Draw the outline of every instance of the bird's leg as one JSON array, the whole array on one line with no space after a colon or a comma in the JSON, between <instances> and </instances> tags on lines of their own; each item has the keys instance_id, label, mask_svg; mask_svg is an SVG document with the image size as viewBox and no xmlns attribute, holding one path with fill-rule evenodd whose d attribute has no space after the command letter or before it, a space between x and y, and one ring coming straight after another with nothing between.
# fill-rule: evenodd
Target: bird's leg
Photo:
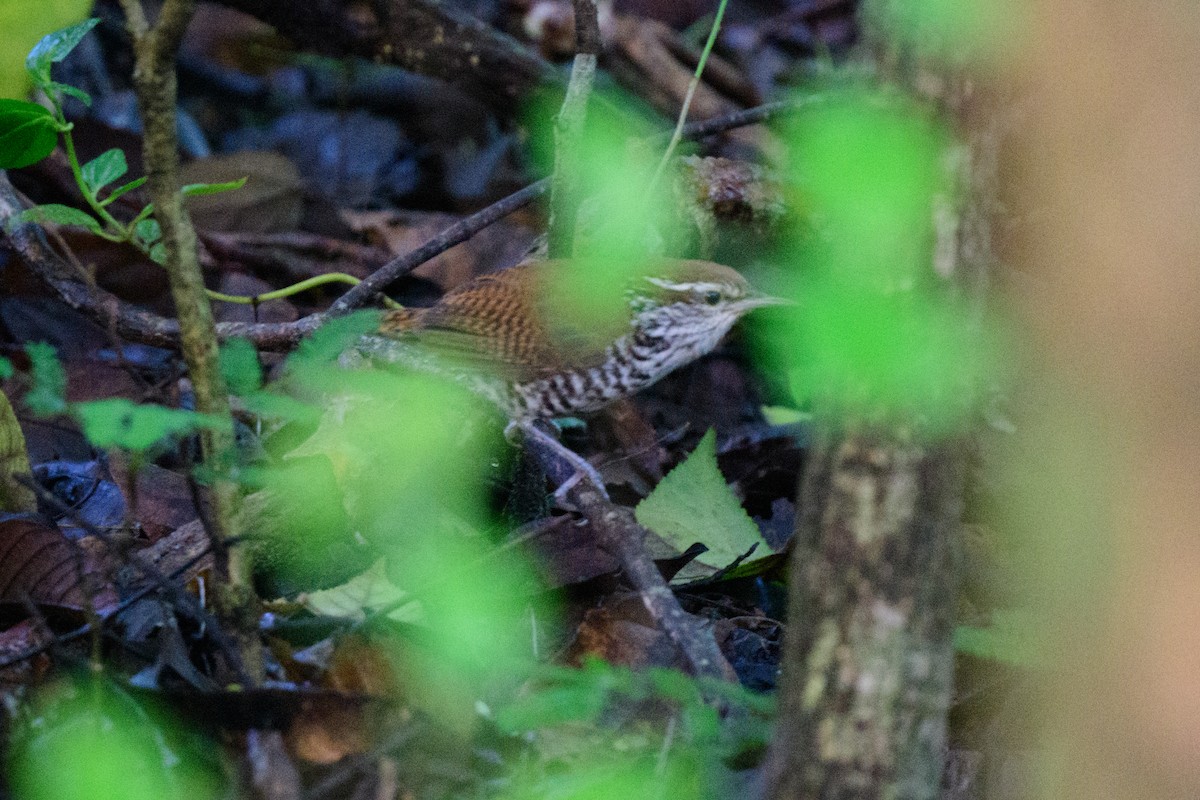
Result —
<instances>
[{"instance_id":1,"label":"bird's leg","mask_svg":"<svg viewBox=\"0 0 1200 800\"><path fill-rule=\"evenodd\" d=\"M550 477L557 487L554 493L556 501L561 501L567 492L581 480L587 478L607 501L608 497L604 482L593 466L579 455L565 446L554 436L540 427L536 421L513 421L506 426L505 435L508 440L512 441L517 432L557 455L558 467Z\"/></svg>"}]
</instances>

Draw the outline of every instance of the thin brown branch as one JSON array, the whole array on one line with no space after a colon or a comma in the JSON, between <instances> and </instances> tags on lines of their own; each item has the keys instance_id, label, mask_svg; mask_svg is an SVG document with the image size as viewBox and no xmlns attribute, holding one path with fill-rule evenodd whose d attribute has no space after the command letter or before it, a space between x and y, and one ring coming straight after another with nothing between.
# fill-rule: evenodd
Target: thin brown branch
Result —
<instances>
[{"instance_id":1,"label":"thin brown branch","mask_svg":"<svg viewBox=\"0 0 1200 800\"><path fill-rule=\"evenodd\" d=\"M517 98L525 97L540 85L562 84L556 69L520 42L448 3L431 0L374 0L368 3L352 3L340 0L220 0L224 5L246 12L269 24L301 48L336 58L356 56L376 64L391 64L450 83L504 113L512 113Z\"/></svg>"},{"instance_id":2,"label":"thin brown branch","mask_svg":"<svg viewBox=\"0 0 1200 800\"><path fill-rule=\"evenodd\" d=\"M573 0L575 27L576 53L600 56L602 49L602 43L595 0Z\"/></svg>"},{"instance_id":3,"label":"thin brown branch","mask_svg":"<svg viewBox=\"0 0 1200 800\"><path fill-rule=\"evenodd\" d=\"M486 227L543 196L549 188L549 179L540 180L456 223L411 252L390 261L357 286L349 290L324 313L313 314L290 323L218 323L215 328L219 339L245 338L264 350L288 350L330 318L347 314L367 304L379 292L420 265L464 241ZM26 264L70 306L127 340L167 348L179 347L179 328L177 320L165 318L123 302L108 292L83 280L46 242L43 230L35 224L22 224L7 233L10 242ZM684 135L693 138L712 135L738 127L764 122L803 105L806 101L773 103L685 126ZM4 172L0 170L0 227L25 207Z\"/></svg>"},{"instance_id":4,"label":"thin brown branch","mask_svg":"<svg viewBox=\"0 0 1200 800\"><path fill-rule=\"evenodd\" d=\"M549 187L549 179L542 179L452 225L417 249L386 264L361 283L348 291L327 310L326 315L332 317L343 315L363 306L371 297L385 289L389 284L412 271L417 267L454 246L465 241L484 228L530 203L544 194Z\"/></svg>"}]
</instances>

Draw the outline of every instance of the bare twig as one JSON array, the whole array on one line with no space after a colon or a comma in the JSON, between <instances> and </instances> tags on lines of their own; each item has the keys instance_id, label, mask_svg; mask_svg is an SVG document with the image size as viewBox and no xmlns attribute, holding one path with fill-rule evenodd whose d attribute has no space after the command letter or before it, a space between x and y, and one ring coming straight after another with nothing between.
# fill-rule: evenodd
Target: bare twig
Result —
<instances>
[{"instance_id":1,"label":"bare twig","mask_svg":"<svg viewBox=\"0 0 1200 800\"><path fill-rule=\"evenodd\" d=\"M348 291L327 310L326 316L334 317L346 314L364 305L375 294L382 291L391 283L427 261L469 238L484 228L530 203L544 194L549 187L549 179L543 179L452 225L417 249L386 264L362 282Z\"/></svg>"},{"instance_id":2,"label":"bare twig","mask_svg":"<svg viewBox=\"0 0 1200 800\"><path fill-rule=\"evenodd\" d=\"M543 196L549 188L549 179L540 180L452 225L417 249L390 261L357 286L350 289L325 312L313 314L289 323L217 323L216 332L219 339L245 338L264 350L284 350L293 347L331 317L347 314L367 304L373 296L420 265L464 241L486 227ZM162 317L127 303L83 279L47 245L42 228L32 223L16 226L6 235L21 258L65 303L128 340L168 348L180 346L178 321ZM762 123L807 103L803 100L798 102L775 102L722 117L685 125L684 136L691 139L709 136L743 126ZM4 172L0 170L0 226L25 207Z\"/></svg>"}]
</instances>

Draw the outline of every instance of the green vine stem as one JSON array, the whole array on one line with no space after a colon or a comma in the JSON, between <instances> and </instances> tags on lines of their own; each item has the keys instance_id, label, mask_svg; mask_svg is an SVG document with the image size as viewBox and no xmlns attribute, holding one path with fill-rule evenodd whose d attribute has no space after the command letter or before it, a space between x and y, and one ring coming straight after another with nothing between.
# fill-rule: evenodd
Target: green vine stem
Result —
<instances>
[{"instance_id":1,"label":"green vine stem","mask_svg":"<svg viewBox=\"0 0 1200 800\"><path fill-rule=\"evenodd\" d=\"M129 223L122 223L106 208L119 194L115 191L103 200L85 181L72 134L73 124L66 121L59 98L52 96L53 112L63 141L64 149L72 175L84 199L103 225L92 232L110 242L131 244L152 260L158 262L152 253L153 247L136 234L136 227L154 213L154 204L147 204ZM245 305L256 305L270 300L283 299L320 286L335 283L357 285L362 280L346 273L336 272L315 276L274 291L252 296L226 294L205 288L205 293L210 300ZM397 309L403 306L384 295L381 300L387 308Z\"/></svg>"},{"instance_id":2,"label":"green vine stem","mask_svg":"<svg viewBox=\"0 0 1200 800\"><path fill-rule=\"evenodd\" d=\"M206 293L210 299L231 303L256 305L266 301L285 298L293 295L325 284L336 283L355 285L362 283L360 279L345 273L325 273L304 280L281 289L258 295L250 296L229 295L206 289ZM398 309L404 307L390 298L383 296L383 301L387 308Z\"/></svg>"},{"instance_id":3,"label":"green vine stem","mask_svg":"<svg viewBox=\"0 0 1200 800\"><path fill-rule=\"evenodd\" d=\"M719 33L728 0L720 0L709 35L688 88L671 138L650 182L651 190L656 186L661 175L682 138L684 126L698 85Z\"/></svg>"}]
</instances>

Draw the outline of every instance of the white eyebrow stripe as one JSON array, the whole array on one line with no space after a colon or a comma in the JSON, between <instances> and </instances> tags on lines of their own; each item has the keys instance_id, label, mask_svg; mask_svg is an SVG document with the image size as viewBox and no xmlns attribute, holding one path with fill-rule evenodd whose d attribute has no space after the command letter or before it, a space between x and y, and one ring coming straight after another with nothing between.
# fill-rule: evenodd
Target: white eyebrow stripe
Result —
<instances>
[{"instance_id":1,"label":"white eyebrow stripe","mask_svg":"<svg viewBox=\"0 0 1200 800\"><path fill-rule=\"evenodd\" d=\"M709 282L699 282L679 283L664 279L652 277L647 277L646 280L666 290L679 292L696 291L703 292L715 290L729 293L733 292L733 288L725 284Z\"/></svg>"}]
</instances>

